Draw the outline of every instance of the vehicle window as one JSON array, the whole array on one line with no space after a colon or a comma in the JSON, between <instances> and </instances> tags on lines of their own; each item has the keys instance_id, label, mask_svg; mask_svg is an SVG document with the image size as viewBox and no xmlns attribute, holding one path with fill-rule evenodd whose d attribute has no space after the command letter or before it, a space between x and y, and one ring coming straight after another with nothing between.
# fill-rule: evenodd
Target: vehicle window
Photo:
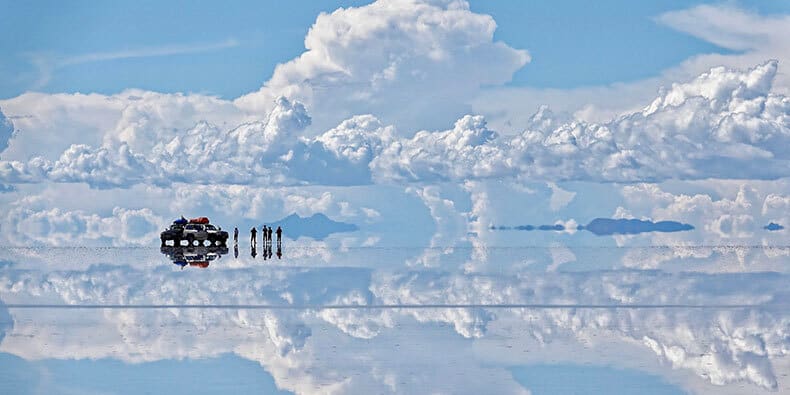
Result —
<instances>
[{"instance_id":1,"label":"vehicle window","mask_svg":"<svg viewBox=\"0 0 790 395\"><path fill-rule=\"evenodd\" d=\"M216 228L212 225L207 225L205 226L206 230L216 230Z\"/></svg>"},{"instance_id":2,"label":"vehicle window","mask_svg":"<svg viewBox=\"0 0 790 395\"><path fill-rule=\"evenodd\" d=\"M191 230L200 230L200 229L199 225L194 224L190 224L186 226L186 229Z\"/></svg>"}]
</instances>

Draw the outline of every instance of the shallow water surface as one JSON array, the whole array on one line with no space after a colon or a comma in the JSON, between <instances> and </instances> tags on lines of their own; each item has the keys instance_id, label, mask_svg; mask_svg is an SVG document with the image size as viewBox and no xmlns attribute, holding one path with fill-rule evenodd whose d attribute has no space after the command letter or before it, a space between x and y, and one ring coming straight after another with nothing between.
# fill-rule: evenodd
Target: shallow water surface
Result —
<instances>
[{"instance_id":1,"label":"shallow water surface","mask_svg":"<svg viewBox=\"0 0 790 395\"><path fill-rule=\"evenodd\" d=\"M259 250L254 258L248 246L223 250L200 248L178 250L138 248L9 248L0 250L0 393L137 393L144 392L195 393L235 392L240 393L527 393L542 394L605 393L790 393L790 290L789 249L781 247L675 247L367 248L331 249L286 244L280 257Z\"/></svg>"}]
</instances>

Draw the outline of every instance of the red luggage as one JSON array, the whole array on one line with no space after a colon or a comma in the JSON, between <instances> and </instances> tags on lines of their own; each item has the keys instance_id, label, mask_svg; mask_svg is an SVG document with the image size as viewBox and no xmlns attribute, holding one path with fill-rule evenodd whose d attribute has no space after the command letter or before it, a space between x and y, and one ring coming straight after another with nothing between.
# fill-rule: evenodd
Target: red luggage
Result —
<instances>
[{"instance_id":1,"label":"red luggage","mask_svg":"<svg viewBox=\"0 0 790 395\"><path fill-rule=\"evenodd\" d=\"M207 224L209 223L209 219L206 217L196 217L198 218L193 218L188 222L195 224Z\"/></svg>"}]
</instances>

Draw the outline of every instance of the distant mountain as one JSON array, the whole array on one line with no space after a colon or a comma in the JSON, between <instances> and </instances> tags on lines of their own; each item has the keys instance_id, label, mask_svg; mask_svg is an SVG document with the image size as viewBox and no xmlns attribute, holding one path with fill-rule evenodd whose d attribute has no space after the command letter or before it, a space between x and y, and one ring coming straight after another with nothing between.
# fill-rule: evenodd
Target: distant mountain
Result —
<instances>
[{"instance_id":1,"label":"distant mountain","mask_svg":"<svg viewBox=\"0 0 790 395\"><path fill-rule=\"evenodd\" d=\"M763 228L769 231L776 231L784 229L784 228L782 225L772 222L767 225Z\"/></svg>"},{"instance_id":2,"label":"distant mountain","mask_svg":"<svg viewBox=\"0 0 790 395\"><path fill-rule=\"evenodd\" d=\"M296 214L292 214L269 225L276 229L279 225L283 230L283 236L294 239L304 236L317 240L322 240L334 233L349 232L358 230L358 226L354 224L335 221L320 212L309 217L301 217Z\"/></svg>"},{"instance_id":3,"label":"distant mountain","mask_svg":"<svg viewBox=\"0 0 790 395\"><path fill-rule=\"evenodd\" d=\"M672 232L687 231L695 228L691 225L682 223L675 221L661 221L655 222L647 220L629 219L596 218L587 225L583 227L579 227L579 229L584 229L598 235L627 234L636 234L648 232Z\"/></svg>"},{"instance_id":4,"label":"distant mountain","mask_svg":"<svg viewBox=\"0 0 790 395\"><path fill-rule=\"evenodd\" d=\"M691 225L675 221L661 221L655 222L647 220L625 219L595 218L590 223L585 226L580 225L575 228L578 230L586 230L600 236L618 234L636 234L650 232L672 232L687 231L695 228ZM518 230L531 231L535 230L544 231L562 231L566 229L564 225L560 224L553 225L522 225L513 227L507 226L491 226L491 230ZM779 230L776 228L769 228L771 225L780 226L772 223L765 229L774 230Z\"/></svg>"}]
</instances>

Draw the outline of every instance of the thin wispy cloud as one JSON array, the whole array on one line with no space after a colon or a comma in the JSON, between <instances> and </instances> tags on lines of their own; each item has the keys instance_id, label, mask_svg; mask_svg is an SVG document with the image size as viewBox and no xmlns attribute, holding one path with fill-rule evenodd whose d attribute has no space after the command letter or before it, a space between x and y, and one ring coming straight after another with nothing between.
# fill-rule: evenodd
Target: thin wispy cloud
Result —
<instances>
[{"instance_id":1,"label":"thin wispy cloud","mask_svg":"<svg viewBox=\"0 0 790 395\"><path fill-rule=\"evenodd\" d=\"M39 71L39 76L32 89L42 88L49 83L55 70L70 66L89 63L118 60L126 59L159 57L209 52L238 47L239 43L236 39L230 38L222 41L186 44L176 44L135 48L113 51L95 52L69 56L54 57L40 53L31 55L31 62Z\"/></svg>"},{"instance_id":2,"label":"thin wispy cloud","mask_svg":"<svg viewBox=\"0 0 790 395\"><path fill-rule=\"evenodd\" d=\"M236 47L239 45L238 41L232 38L220 42L179 45L171 45L151 47L105 52L97 52L68 57L63 59L58 63L58 67L63 67L71 65L113 60L137 58L154 57L166 56L207 52Z\"/></svg>"}]
</instances>

